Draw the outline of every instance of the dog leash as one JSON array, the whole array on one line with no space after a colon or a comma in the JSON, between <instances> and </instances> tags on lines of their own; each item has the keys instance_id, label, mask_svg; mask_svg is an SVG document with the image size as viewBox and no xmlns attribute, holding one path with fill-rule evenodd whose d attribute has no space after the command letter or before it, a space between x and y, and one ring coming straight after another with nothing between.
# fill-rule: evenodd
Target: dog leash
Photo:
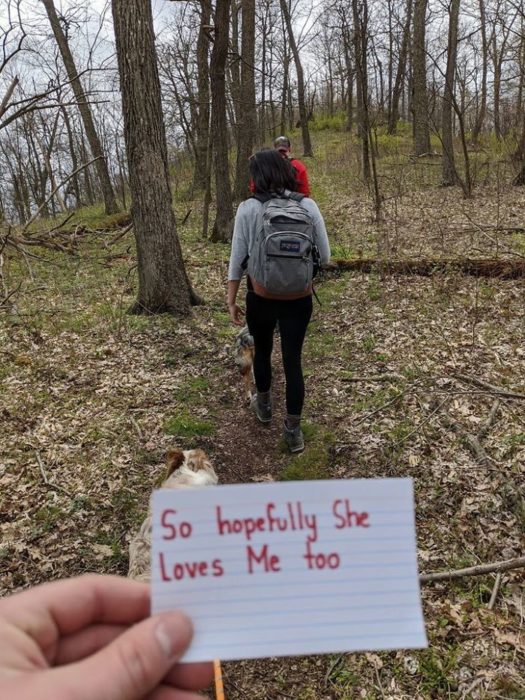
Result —
<instances>
[{"instance_id":1,"label":"dog leash","mask_svg":"<svg viewBox=\"0 0 525 700\"><path fill-rule=\"evenodd\" d=\"M216 660L213 662L214 670L214 674L215 694L216 700L225 700L222 672L220 660Z\"/></svg>"}]
</instances>

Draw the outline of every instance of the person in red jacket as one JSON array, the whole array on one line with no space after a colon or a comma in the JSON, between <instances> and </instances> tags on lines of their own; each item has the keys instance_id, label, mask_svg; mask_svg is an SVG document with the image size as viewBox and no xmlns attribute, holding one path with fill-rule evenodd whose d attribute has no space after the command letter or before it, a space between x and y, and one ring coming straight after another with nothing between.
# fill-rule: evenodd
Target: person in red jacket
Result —
<instances>
[{"instance_id":1,"label":"person in red jacket","mask_svg":"<svg viewBox=\"0 0 525 700\"><path fill-rule=\"evenodd\" d=\"M310 188L306 166L300 161L290 156L291 145L288 137L284 136L278 136L274 142L274 149L278 151L283 157L289 161L293 168L297 185L297 192L301 193L310 198ZM249 184L249 189L251 193L255 193L255 186L253 181L251 178Z\"/></svg>"},{"instance_id":2,"label":"person in red jacket","mask_svg":"<svg viewBox=\"0 0 525 700\"><path fill-rule=\"evenodd\" d=\"M310 188L306 166L300 161L290 155L291 145L289 138L285 136L278 136L274 142L274 148L285 158L289 160L295 171L298 187L298 191L306 196L310 197Z\"/></svg>"}]
</instances>

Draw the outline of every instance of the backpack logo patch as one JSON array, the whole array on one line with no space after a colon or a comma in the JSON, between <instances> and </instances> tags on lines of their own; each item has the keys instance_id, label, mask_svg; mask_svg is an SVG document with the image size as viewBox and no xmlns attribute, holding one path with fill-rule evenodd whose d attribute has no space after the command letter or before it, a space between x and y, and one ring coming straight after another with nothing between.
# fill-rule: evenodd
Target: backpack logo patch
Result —
<instances>
[{"instance_id":1,"label":"backpack logo patch","mask_svg":"<svg viewBox=\"0 0 525 700\"><path fill-rule=\"evenodd\" d=\"M300 241L285 240L281 240L280 243L280 251L292 253L300 253Z\"/></svg>"}]
</instances>

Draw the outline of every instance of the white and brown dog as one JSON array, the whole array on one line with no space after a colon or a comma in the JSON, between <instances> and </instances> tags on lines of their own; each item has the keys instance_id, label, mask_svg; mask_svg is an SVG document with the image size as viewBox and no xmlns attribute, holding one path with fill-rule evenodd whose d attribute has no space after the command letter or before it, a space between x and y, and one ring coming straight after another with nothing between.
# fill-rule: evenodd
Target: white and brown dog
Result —
<instances>
[{"instance_id":1,"label":"white and brown dog","mask_svg":"<svg viewBox=\"0 0 525 700\"><path fill-rule=\"evenodd\" d=\"M204 451L200 449L196 449L184 451L177 449L170 449L167 455L167 472L166 477L160 488L180 489L216 485L218 482L218 478L212 465ZM151 571L151 543L152 515L151 511L143 522L138 534L132 540L129 547L129 564L128 577L145 582L149 582Z\"/></svg>"},{"instance_id":2,"label":"white and brown dog","mask_svg":"<svg viewBox=\"0 0 525 700\"><path fill-rule=\"evenodd\" d=\"M236 338L235 345L235 363L239 369L247 391L249 400L251 399L255 389L254 385L253 376L254 341L249 331L247 325L241 329Z\"/></svg>"}]
</instances>

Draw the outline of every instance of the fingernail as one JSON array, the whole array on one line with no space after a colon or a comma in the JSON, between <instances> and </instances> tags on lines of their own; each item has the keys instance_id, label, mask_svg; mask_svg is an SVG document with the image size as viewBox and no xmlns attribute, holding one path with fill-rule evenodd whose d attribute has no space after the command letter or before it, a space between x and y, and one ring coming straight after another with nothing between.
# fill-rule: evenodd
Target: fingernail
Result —
<instances>
[{"instance_id":1,"label":"fingernail","mask_svg":"<svg viewBox=\"0 0 525 700\"><path fill-rule=\"evenodd\" d=\"M191 639L191 623L189 619L181 613L176 613L165 617L159 621L155 628L154 633L161 649L165 656L170 659L178 657L187 647Z\"/></svg>"}]
</instances>

